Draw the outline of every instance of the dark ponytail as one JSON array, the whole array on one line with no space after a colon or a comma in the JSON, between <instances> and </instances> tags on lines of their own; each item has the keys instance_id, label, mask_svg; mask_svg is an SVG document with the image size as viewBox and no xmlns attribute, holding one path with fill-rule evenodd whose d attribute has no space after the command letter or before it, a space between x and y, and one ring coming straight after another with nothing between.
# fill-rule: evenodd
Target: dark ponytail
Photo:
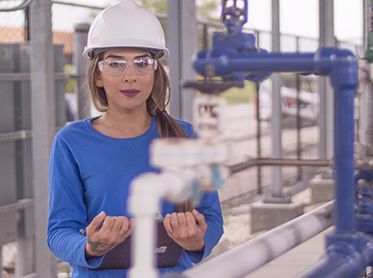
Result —
<instances>
[{"instance_id":1,"label":"dark ponytail","mask_svg":"<svg viewBox=\"0 0 373 278\"><path fill-rule=\"evenodd\" d=\"M152 91L147 101L147 106L148 110L151 115L156 117L158 130L161 137L162 138L176 137L177 138L186 138L188 137L185 132L180 126L166 111L166 107L169 103L170 97L170 86L168 76L163 65L159 61L158 67L154 74L154 83Z\"/></svg>"},{"instance_id":2,"label":"dark ponytail","mask_svg":"<svg viewBox=\"0 0 373 278\"><path fill-rule=\"evenodd\" d=\"M185 132L175 120L175 119L168 114L165 107L169 104L170 96L170 86L168 76L162 63L158 63L158 67L154 75L154 83L152 91L147 101L147 106L148 110L151 115L156 117L158 131L161 138L189 138ZM177 212L183 212L192 211L194 207L192 200L189 200L177 206Z\"/></svg>"}]
</instances>

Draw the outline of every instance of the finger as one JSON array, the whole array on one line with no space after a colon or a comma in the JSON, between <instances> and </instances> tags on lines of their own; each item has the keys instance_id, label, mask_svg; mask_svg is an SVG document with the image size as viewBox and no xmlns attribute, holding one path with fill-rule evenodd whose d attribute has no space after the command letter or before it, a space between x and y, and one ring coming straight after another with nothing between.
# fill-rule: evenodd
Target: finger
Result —
<instances>
[{"instance_id":1,"label":"finger","mask_svg":"<svg viewBox=\"0 0 373 278\"><path fill-rule=\"evenodd\" d=\"M179 225L180 228L185 227L187 226L187 222L186 213L178 213L177 216L178 221Z\"/></svg>"},{"instance_id":2,"label":"finger","mask_svg":"<svg viewBox=\"0 0 373 278\"><path fill-rule=\"evenodd\" d=\"M132 218L128 220L128 233L131 234L132 234L133 231L135 226L135 219Z\"/></svg>"},{"instance_id":3,"label":"finger","mask_svg":"<svg viewBox=\"0 0 373 278\"><path fill-rule=\"evenodd\" d=\"M135 225L135 220L136 219L133 218L129 219L129 225L132 230L134 229Z\"/></svg>"},{"instance_id":4,"label":"finger","mask_svg":"<svg viewBox=\"0 0 373 278\"><path fill-rule=\"evenodd\" d=\"M171 215L169 214L167 214L164 218L163 222L165 229L169 235L171 232L172 234L173 230L171 224Z\"/></svg>"},{"instance_id":5,"label":"finger","mask_svg":"<svg viewBox=\"0 0 373 278\"><path fill-rule=\"evenodd\" d=\"M100 229L100 227L104 221L106 216L106 213L103 211L95 217L87 227L86 229L86 233L87 235L91 235L95 232Z\"/></svg>"},{"instance_id":6,"label":"finger","mask_svg":"<svg viewBox=\"0 0 373 278\"><path fill-rule=\"evenodd\" d=\"M133 232L134 226L134 219L130 219L129 221L128 219L128 228L125 234L124 233L124 238L126 238L130 236Z\"/></svg>"},{"instance_id":7,"label":"finger","mask_svg":"<svg viewBox=\"0 0 373 278\"><path fill-rule=\"evenodd\" d=\"M194 208L193 212L192 212L197 222L197 224L200 228L202 231L206 231L207 230L207 226L204 215L200 213L195 209Z\"/></svg>"},{"instance_id":8,"label":"finger","mask_svg":"<svg viewBox=\"0 0 373 278\"><path fill-rule=\"evenodd\" d=\"M119 234L120 236L124 236L128 231L130 227L129 228L130 223L128 219L129 218L122 216L124 217L118 217L118 221L121 221L121 225L119 229Z\"/></svg>"},{"instance_id":9,"label":"finger","mask_svg":"<svg viewBox=\"0 0 373 278\"><path fill-rule=\"evenodd\" d=\"M110 216L106 216L104 222L103 220L102 226L100 231L103 233L108 233L106 232L112 233L110 232L114 229L113 228L115 222L115 218Z\"/></svg>"},{"instance_id":10,"label":"finger","mask_svg":"<svg viewBox=\"0 0 373 278\"><path fill-rule=\"evenodd\" d=\"M172 213L171 216L171 221L170 221L173 231L175 231L179 230L180 227L177 215L177 213Z\"/></svg>"},{"instance_id":11,"label":"finger","mask_svg":"<svg viewBox=\"0 0 373 278\"><path fill-rule=\"evenodd\" d=\"M117 230L117 239L118 243L122 242L131 234L129 221L127 217L121 216L123 217L117 217L116 221L120 222L118 223L115 223L113 229L115 229L119 228L119 230ZM121 223L120 227L118 224Z\"/></svg>"},{"instance_id":12,"label":"finger","mask_svg":"<svg viewBox=\"0 0 373 278\"><path fill-rule=\"evenodd\" d=\"M123 227L124 224L125 226L125 219L122 217L114 217L114 221L115 219L112 229L113 231L118 233L119 235Z\"/></svg>"},{"instance_id":13,"label":"finger","mask_svg":"<svg viewBox=\"0 0 373 278\"><path fill-rule=\"evenodd\" d=\"M187 226L190 228L195 228L197 225L197 221L195 217L192 212L187 212L186 214L186 218Z\"/></svg>"}]
</instances>

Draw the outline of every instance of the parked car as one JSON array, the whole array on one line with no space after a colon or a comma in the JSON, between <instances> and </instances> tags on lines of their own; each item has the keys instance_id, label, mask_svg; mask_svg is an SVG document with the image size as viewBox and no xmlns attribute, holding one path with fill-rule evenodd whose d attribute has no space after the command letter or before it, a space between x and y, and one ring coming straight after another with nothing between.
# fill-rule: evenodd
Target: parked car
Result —
<instances>
[{"instance_id":1,"label":"parked car","mask_svg":"<svg viewBox=\"0 0 373 278\"><path fill-rule=\"evenodd\" d=\"M301 77L299 96L299 112L300 118L316 123L319 112L319 95L316 89L316 83L315 78L309 77ZM285 79L281 88L281 109L283 117L296 117L298 109L298 91L296 87L296 80L294 76ZM261 83L259 89L259 116L261 120L271 120L272 114L272 81L269 77Z\"/></svg>"}]
</instances>

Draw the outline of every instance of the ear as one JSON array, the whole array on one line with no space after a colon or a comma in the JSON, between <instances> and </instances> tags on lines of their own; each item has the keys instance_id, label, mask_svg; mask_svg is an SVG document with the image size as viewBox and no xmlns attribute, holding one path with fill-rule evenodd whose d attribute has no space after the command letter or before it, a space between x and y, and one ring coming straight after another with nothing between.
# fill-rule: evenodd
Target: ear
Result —
<instances>
[{"instance_id":1,"label":"ear","mask_svg":"<svg viewBox=\"0 0 373 278\"><path fill-rule=\"evenodd\" d=\"M96 70L95 73L95 83L97 87L101 87L101 88L103 87L103 83L101 75L101 72L100 72Z\"/></svg>"}]
</instances>

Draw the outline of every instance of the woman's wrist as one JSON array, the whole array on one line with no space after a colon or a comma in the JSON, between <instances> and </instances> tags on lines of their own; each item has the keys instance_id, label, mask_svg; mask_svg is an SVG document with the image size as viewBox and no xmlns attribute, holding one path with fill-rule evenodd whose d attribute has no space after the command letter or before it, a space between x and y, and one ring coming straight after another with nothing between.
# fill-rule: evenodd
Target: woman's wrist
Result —
<instances>
[{"instance_id":1,"label":"woman's wrist","mask_svg":"<svg viewBox=\"0 0 373 278\"><path fill-rule=\"evenodd\" d=\"M200 252L204 251L205 247L205 243L203 239L201 242L202 243L198 243L194 244L188 248L185 248L185 250L193 252Z\"/></svg>"}]
</instances>

